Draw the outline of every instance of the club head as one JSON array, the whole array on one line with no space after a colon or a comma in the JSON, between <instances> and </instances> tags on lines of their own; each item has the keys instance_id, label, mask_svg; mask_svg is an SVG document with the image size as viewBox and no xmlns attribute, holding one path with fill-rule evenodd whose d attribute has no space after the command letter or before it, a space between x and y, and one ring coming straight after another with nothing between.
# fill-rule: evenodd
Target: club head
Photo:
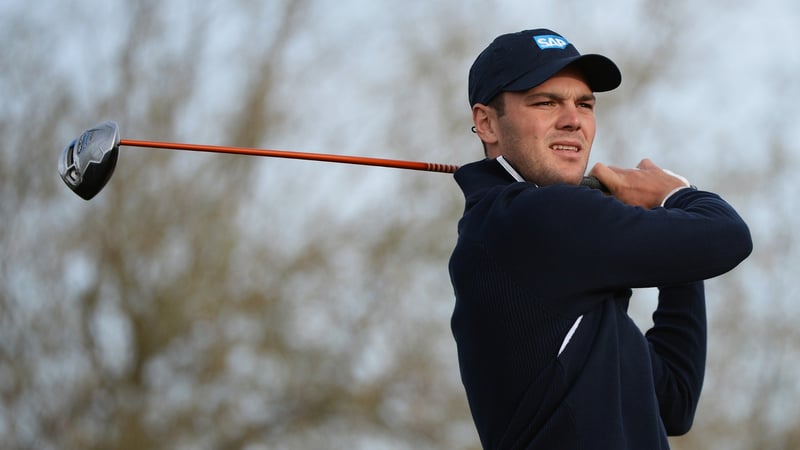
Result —
<instances>
[{"instance_id":1,"label":"club head","mask_svg":"<svg viewBox=\"0 0 800 450\"><path fill-rule=\"evenodd\" d=\"M84 132L62 150L59 159L58 170L61 177L68 187L85 200L93 198L105 185L113 173L118 158L120 139L120 134L118 124L112 121L106 121Z\"/></svg>"}]
</instances>

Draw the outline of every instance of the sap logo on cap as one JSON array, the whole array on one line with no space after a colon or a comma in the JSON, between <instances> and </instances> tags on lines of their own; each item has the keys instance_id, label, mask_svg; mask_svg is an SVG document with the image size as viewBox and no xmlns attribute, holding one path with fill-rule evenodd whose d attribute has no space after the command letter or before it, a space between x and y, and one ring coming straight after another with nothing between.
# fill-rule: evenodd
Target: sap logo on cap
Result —
<instances>
[{"instance_id":1,"label":"sap logo on cap","mask_svg":"<svg viewBox=\"0 0 800 450\"><path fill-rule=\"evenodd\" d=\"M560 36L556 35L542 35L538 36L534 36L533 38L540 49L563 49L567 47L569 43L566 39Z\"/></svg>"}]
</instances>

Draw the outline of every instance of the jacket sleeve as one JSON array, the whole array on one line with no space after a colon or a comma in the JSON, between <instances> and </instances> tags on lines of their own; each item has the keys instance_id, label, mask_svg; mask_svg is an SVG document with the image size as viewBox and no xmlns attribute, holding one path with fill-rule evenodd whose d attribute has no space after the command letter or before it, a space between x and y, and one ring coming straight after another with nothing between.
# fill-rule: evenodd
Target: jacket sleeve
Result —
<instances>
[{"instance_id":1,"label":"jacket sleeve","mask_svg":"<svg viewBox=\"0 0 800 450\"><path fill-rule=\"evenodd\" d=\"M753 247L748 227L732 207L717 195L709 192L685 189L672 196L664 206L649 210L624 204L612 197L584 188L554 186L545 188L505 192L505 196L495 203L497 219L491 225L497 253L503 255L504 268L544 300L571 298L587 300L586 294L622 289L686 284L715 277L732 269L748 256ZM581 274L567 280L563 274ZM527 275L531 272L540 274L534 278ZM602 296L587 301L603 301Z\"/></svg>"},{"instance_id":2,"label":"jacket sleeve","mask_svg":"<svg viewBox=\"0 0 800 450\"><path fill-rule=\"evenodd\" d=\"M682 435L689 431L691 427L703 384L707 350L706 345L707 330L705 301L703 282L697 282L684 285L659 288L658 306L653 315L654 326L645 334L649 343L653 370L654 383L659 404L660 414L668 435Z\"/></svg>"},{"instance_id":3,"label":"jacket sleeve","mask_svg":"<svg viewBox=\"0 0 800 450\"><path fill-rule=\"evenodd\" d=\"M591 240L584 243L587 249L596 252L596 258L604 262L599 271L586 270L608 283L608 287L652 287L683 284L708 279L725 273L732 269L749 255L753 247L748 227L732 207L719 196L710 192L685 189L672 196L663 207L646 210L621 204L615 200L605 203L593 202L595 216L596 226L587 233Z\"/></svg>"}]
</instances>

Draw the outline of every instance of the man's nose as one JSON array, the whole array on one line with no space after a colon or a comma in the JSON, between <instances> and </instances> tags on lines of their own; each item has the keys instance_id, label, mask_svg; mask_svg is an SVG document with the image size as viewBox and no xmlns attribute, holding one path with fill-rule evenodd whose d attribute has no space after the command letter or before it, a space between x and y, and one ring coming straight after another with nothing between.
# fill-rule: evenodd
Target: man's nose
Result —
<instances>
[{"instance_id":1,"label":"man's nose","mask_svg":"<svg viewBox=\"0 0 800 450\"><path fill-rule=\"evenodd\" d=\"M572 105L566 105L561 108L560 115L557 124L558 129L577 130L581 128L581 123L580 118L577 107Z\"/></svg>"}]
</instances>

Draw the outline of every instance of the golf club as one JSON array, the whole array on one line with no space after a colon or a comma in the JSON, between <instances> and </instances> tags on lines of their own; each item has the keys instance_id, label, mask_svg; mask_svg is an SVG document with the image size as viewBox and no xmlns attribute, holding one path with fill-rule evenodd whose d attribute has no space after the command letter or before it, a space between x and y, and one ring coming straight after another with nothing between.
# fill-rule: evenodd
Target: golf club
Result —
<instances>
[{"instance_id":1,"label":"golf club","mask_svg":"<svg viewBox=\"0 0 800 450\"><path fill-rule=\"evenodd\" d=\"M124 139L120 138L119 126L114 121L105 121L84 132L61 151L58 167L59 174L68 187L85 200L93 198L106 184L114 171L118 158L119 147L124 146L219 153L321 161L446 173L453 173L458 169L458 165L356 156L300 152L293 151L177 143ZM584 177L582 184L589 187L606 191L605 187L594 177Z\"/></svg>"},{"instance_id":2,"label":"golf club","mask_svg":"<svg viewBox=\"0 0 800 450\"><path fill-rule=\"evenodd\" d=\"M118 148L120 144L119 126L114 122L106 121L84 132L64 148L61 153L58 164L58 171L63 181L77 194L86 200L91 199L103 188L112 175L118 159Z\"/></svg>"}]
</instances>

